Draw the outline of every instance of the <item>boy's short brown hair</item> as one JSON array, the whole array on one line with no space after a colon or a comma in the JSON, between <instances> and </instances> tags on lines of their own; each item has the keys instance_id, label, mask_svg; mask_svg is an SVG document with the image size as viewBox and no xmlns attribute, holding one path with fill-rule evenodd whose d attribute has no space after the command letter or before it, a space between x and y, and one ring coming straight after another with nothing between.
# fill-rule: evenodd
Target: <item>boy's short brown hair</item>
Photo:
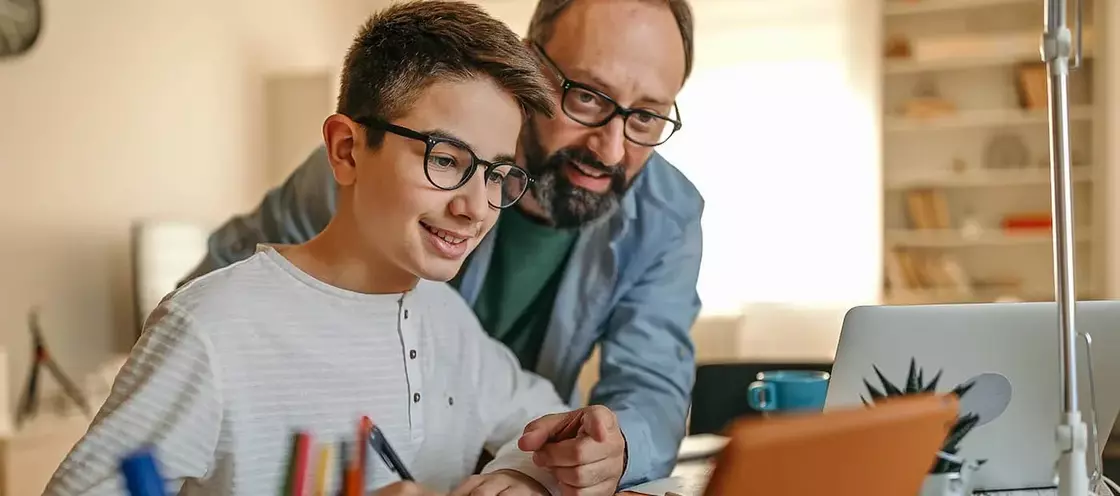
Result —
<instances>
[{"instance_id":1,"label":"boy's short brown hair","mask_svg":"<svg viewBox=\"0 0 1120 496\"><path fill-rule=\"evenodd\" d=\"M373 15L361 28L346 56L342 73L337 112L355 118L377 118L388 121L402 116L425 89L437 81L489 77L516 99L525 114L541 113L551 117L553 110L552 90L532 52L507 25L489 15L477 5L451 0L414 0L393 5ZM379 145L384 135L382 131L370 128L368 139L371 146Z\"/></svg>"}]
</instances>

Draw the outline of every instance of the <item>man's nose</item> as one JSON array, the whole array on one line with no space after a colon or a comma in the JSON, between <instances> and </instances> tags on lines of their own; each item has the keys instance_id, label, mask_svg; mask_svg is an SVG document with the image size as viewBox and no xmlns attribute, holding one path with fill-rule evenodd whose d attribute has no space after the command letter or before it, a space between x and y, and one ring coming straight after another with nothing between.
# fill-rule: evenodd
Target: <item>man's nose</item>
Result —
<instances>
[{"instance_id":1,"label":"man's nose","mask_svg":"<svg viewBox=\"0 0 1120 496\"><path fill-rule=\"evenodd\" d=\"M594 130L588 141L588 147L597 157L600 162L609 166L613 166L622 162L625 152L625 139L624 130L625 122L622 116L615 116L606 124Z\"/></svg>"},{"instance_id":2,"label":"man's nose","mask_svg":"<svg viewBox=\"0 0 1120 496\"><path fill-rule=\"evenodd\" d=\"M473 223L481 222L490 212L491 208L489 204L487 186L485 179L485 170L480 166L474 175L468 181L455 191L456 195L450 205L451 214Z\"/></svg>"}]
</instances>

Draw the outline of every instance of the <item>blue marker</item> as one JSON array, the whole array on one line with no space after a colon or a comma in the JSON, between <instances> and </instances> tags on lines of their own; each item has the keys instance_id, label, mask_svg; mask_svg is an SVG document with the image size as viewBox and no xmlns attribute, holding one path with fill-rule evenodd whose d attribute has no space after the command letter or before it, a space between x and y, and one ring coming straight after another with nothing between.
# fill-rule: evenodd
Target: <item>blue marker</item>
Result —
<instances>
[{"instance_id":1,"label":"blue marker","mask_svg":"<svg viewBox=\"0 0 1120 496\"><path fill-rule=\"evenodd\" d=\"M160 474L154 457L149 450L140 450L121 460L120 470L125 479L128 492L132 496L166 496L163 478Z\"/></svg>"}]
</instances>

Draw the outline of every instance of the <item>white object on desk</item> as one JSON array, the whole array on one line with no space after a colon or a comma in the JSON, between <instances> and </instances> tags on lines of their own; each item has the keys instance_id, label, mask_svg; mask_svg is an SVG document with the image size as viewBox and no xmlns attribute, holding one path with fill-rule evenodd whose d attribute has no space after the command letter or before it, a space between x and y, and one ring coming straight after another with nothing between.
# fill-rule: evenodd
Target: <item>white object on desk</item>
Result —
<instances>
[{"instance_id":1,"label":"white object on desk","mask_svg":"<svg viewBox=\"0 0 1120 496\"><path fill-rule=\"evenodd\" d=\"M717 453L725 447L730 439L728 437L712 434L689 435L683 439L678 452L678 460L686 460L711 456Z\"/></svg>"},{"instance_id":2,"label":"white object on desk","mask_svg":"<svg viewBox=\"0 0 1120 496\"><path fill-rule=\"evenodd\" d=\"M712 471L713 465L705 460L695 462L688 462L680 464L675 467L671 476L667 478L655 480L626 489L627 491L654 496L662 496L670 493L681 496L699 496L703 494Z\"/></svg>"}]
</instances>

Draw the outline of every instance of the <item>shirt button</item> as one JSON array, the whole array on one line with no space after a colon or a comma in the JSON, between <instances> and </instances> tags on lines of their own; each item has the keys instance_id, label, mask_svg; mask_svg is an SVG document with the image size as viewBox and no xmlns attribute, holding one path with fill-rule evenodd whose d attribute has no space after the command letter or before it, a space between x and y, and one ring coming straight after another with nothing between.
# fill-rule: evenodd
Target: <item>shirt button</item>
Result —
<instances>
[{"instance_id":1,"label":"shirt button","mask_svg":"<svg viewBox=\"0 0 1120 496\"><path fill-rule=\"evenodd\" d=\"M410 359L416 359L417 355L417 351L414 349L412 350L410 350L409 355Z\"/></svg>"},{"instance_id":2,"label":"shirt button","mask_svg":"<svg viewBox=\"0 0 1120 496\"><path fill-rule=\"evenodd\" d=\"M407 319L409 318L409 313L408 309L405 309L404 312L404 318Z\"/></svg>"},{"instance_id":3,"label":"shirt button","mask_svg":"<svg viewBox=\"0 0 1120 496\"><path fill-rule=\"evenodd\" d=\"M420 394L418 393L414 393L413 398L414 403L418 403L420 400Z\"/></svg>"},{"instance_id":4,"label":"shirt button","mask_svg":"<svg viewBox=\"0 0 1120 496\"><path fill-rule=\"evenodd\" d=\"M448 400L449 406L453 406L454 405L454 401L453 397L449 397Z\"/></svg>"}]
</instances>

